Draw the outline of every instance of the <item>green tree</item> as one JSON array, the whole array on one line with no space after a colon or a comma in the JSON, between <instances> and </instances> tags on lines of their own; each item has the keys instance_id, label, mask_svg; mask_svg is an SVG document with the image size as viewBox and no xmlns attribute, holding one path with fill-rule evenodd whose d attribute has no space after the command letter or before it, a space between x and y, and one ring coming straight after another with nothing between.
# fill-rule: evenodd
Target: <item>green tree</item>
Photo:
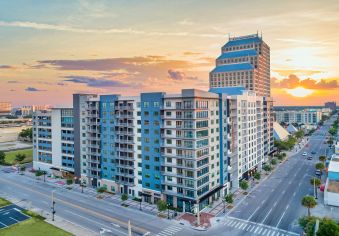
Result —
<instances>
[{"instance_id":1,"label":"green tree","mask_svg":"<svg viewBox=\"0 0 339 236\"><path fill-rule=\"evenodd\" d=\"M100 193L104 193L106 191L106 187L99 187L98 189L97 187L97 192Z\"/></svg>"},{"instance_id":2,"label":"green tree","mask_svg":"<svg viewBox=\"0 0 339 236\"><path fill-rule=\"evenodd\" d=\"M306 207L308 210L308 214L309 218L311 216L311 212L310 209L315 207L317 204L316 199L315 201L314 197L307 195L303 197L301 201L302 206Z\"/></svg>"},{"instance_id":3,"label":"green tree","mask_svg":"<svg viewBox=\"0 0 339 236\"><path fill-rule=\"evenodd\" d=\"M267 172L271 171L271 167L269 165L265 165L264 164L263 169Z\"/></svg>"},{"instance_id":4,"label":"green tree","mask_svg":"<svg viewBox=\"0 0 339 236\"><path fill-rule=\"evenodd\" d=\"M225 198L225 202L229 203L227 204L232 204L234 200L233 198L233 194L231 193L230 193L226 195Z\"/></svg>"},{"instance_id":5,"label":"green tree","mask_svg":"<svg viewBox=\"0 0 339 236\"><path fill-rule=\"evenodd\" d=\"M66 184L69 185L73 184L73 179L72 178L68 178L66 181Z\"/></svg>"},{"instance_id":6,"label":"green tree","mask_svg":"<svg viewBox=\"0 0 339 236\"><path fill-rule=\"evenodd\" d=\"M19 134L19 136L23 138L27 138L32 139L33 135L32 132L32 128L26 128L28 129L23 129Z\"/></svg>"},{"instance_id":7,"label":"green tree","mask_svg":"<svg viewBox=\"0 0 339 236\"><path fill-rule=\"evenodd\" d=\"M272 166L273 165L276 165L277 163L276 159L273 158L271 161Z\"/></svg>"},{"instance_id":8,"label":"green tree","mask_svg":"<svg viewBox=\"0 0 339 236\"><path fill-rule=\"evenodd\" d=\"M5 152L1 151L0 152L0 164L4 163L6 155Z\"/></svg>"},{"instance_id":9,"label":"green tree","mask_svg":"<svg viewBox=\"0 0 339 236\"><path fill-rule=\"evenodd\" d=\"M157 207L159 211L165 211L167 208L167 203L163 200L159 200L157 203Z\"/></svg>"},{"instance_id":10,"label":"green tree","mask_svg":"<svg viewBox=\"0 0 339 236\"><path fill-rule=\"evenodd\" d=\"M239 185L241 189L243 189L245 192L247 190L249 186L248 182L249 181L244 180L240 181Z\"/></svg>"},{"instance_id":11,"label":"green tree","mask_svg":"<svg viewBox=\"0 0 339 236\"><path fill-rule=\"evenodd\" d=\"M317 187L321 185L321 180L318 178L311 178L310 180L310 184L313 185L315 185Z\"/></svg>"},{"instance_id":12,"label":"green tree","mask_svg":"<svg viewBox=\"0 0 339 236\"><path fill-rule=\"evenodd\" d=\"M304 135L304 134L303 130L300 130L295 133L295 137L298 139L302 138Z\"/></svg>"},{"instance_id":13,"label":"green tree","mask_svg":"<svg viewBox=\"0 0 339 236\"><path fill-rule=\"evenodd\" d=\"M324 170L325 167L323 163L320 162L316 164L315 167L317 170L322 170L320 171Z\"/></svg>"},{"instance_id":14,"label":"green tree","mask_svg":"<svg viewBox=\"0 0 339 236\"><path fill-rule=\"evenodd\" d=\"M255 172L253 176L256 180L260 180L261 176L262 175L258 172Z\"/></svg>"},{"instance_id":15,"label":"green tree","mask_svg":"<svg viewBox=\"0 0 339 236\"><path fill-rule=\"evenodd\" d=\"M26 155L24 154L18 153L17 155L16 153L15 160L15 161L19 163L23 161L26 157Z\"/></svg>"},{"instance_id":16,"label":"green tree","mask_svg":"<svg viewBox=\"0 0 339 236\"><path fill-rule=\"evenodd\" d=\"M326 160L326 156L319 156L319 161L320 161L324 164Z\"/></svg>"},{"instance_id":17,"label":"green tree","mask_svg":"<svg viewBox=\"0 0 339 236\"><path fill-rule=\"evenodd\" d=\"M121 199L122 201L126 201L128 199L128 195L125 193L121 195Z\"/></svg>"},{"instance_id":18,"label":"green tree","mask_svg":"<svg viewBox=\"0 0 339 236\"><path fill-rule=\"evenodd\" d=\"M319 228L316 234L318 236L339 236L339 224L333 220L331 219L325 218L320 221Z\"/></svg>"}]
</instances>

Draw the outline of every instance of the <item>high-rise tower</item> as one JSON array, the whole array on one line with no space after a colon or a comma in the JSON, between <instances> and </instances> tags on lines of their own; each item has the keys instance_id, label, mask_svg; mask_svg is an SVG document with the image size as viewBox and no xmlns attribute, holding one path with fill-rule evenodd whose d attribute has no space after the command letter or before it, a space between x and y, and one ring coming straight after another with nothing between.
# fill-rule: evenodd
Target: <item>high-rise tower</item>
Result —
<instances>
[{"instance_id":1,"label":"high-rise tower","mask_svg":"<svg viewBox=\"0 0 339 236\"><path fill-rule=\"evenodd\" d=\"M226 87L243 86L249 90L255 91L256 95L270 97L270 48L262 39L262 37L256 34L237 37L230 37L228 42L222 47L222 53L216 60L216 66L210 73L210 88L221 87Z\"/></svg>"}]
</instances>

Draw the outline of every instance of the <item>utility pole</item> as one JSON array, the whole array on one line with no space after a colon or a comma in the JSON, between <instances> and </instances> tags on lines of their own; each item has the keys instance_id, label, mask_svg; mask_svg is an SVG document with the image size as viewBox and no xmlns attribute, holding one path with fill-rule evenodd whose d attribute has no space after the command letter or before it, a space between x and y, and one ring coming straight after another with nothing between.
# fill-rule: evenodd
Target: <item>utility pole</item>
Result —
<instances>
[{"instance_id":1,"label":"utility pole","mask_svg":"<svg viewBox=\"0 0 339 236\"><path fill-rule=\"evenodd\" d=\"M167 204L167 209L168 215L168 219L170 219L169 208L170 204Z\"/></svg>"},{"instance_id":2,"label":"utility pole","mask_svg":"<svg viewBox=\"0 0 339 236\"><path fill-rule=\"evenodd\" d=\"M52 212L52 221L54 221L55 210L55 206L54 195L55 190L53 190L52 193L52 208L51 206Z\"/></svg>"},{"instance_id":3,"label":"utility pole","mask_svg":"<svg viewBox=\"0 0 339 236\"><path fill-rule=\"evenodd\" d=\"M200 225L200 216L199 203L199 198L197 201L197 221L199 227Z\"/></svg>"},{"instance_id":4,"label":"utility pole","mask_svg":"<svg viewBox=\"0 0 339 236\"><path fill-rule=\"evenodd\" d=\"M132 232L131 228L130 219L128 222L128 236L132 236Z\"/></svg>"}]
</instances>

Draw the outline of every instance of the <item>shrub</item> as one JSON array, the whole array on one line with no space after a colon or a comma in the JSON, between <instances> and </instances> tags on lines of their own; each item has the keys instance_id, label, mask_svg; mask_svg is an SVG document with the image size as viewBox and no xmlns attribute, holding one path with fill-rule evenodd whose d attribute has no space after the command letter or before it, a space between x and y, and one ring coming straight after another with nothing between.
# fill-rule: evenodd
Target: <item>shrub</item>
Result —
<instances>
[{"instance_id":1,"label":"shrub","mask_svg":"<svg viewBox=\"0 0 339 236\"><path fill-rule=\"evenodd\" d=\"M97 187L97 192L100 193L102 193L106 191L106 188L104 187L99 187L98 189Z\"/></svg>"},{"instance_id":2,"label":"shrub","mask_svg":"<svg viewBox=\"0 0 339 236\"><path fill-rule=\"evenodd\" d=\"M122 201L126 201L128 199L128 195L125 193L121 195L121 199Z\"/></svg>"},{"instance_id":3,"label":"shrub","mask_svg":"<svg viewBox=\"0 0 339 236\"><path fill-rule=\"evenodd\" d=\"M0 151L0 164L3 163L4 163L6 155L4 151Z\"/></svg>"},{"instance_id":4,"label":"shrub","mask_svg":"<svg viewBox=\"0 0 339 236\"><path fill-rule=\"evenodd\" d=\"M232 204L234 200L233 199L233 195L231 192L229 195L228 193L225 197L225 201L230 204Z\"/></svg>"},{"instance_id":5,"label":"shrub","mask_svg":"<svg viewBox=\"0 0 339 236\"><path fill-rule=\"evenodd\" d=\"M163 200L159 200L157 203L157 207L159 211L165 211L167 208L167 203Z\"/></svg>"},{"instance_id":6,"label":"shrub","mask_svg":"<svg viewBox=\"0 0 339 236\"><path fill-rule=\"evenodd\" d=\"M69 185L73 184L73 179L69 178L66 180L66 184Z\"/></svg>"},{"instance_id":7,"label":"shrub","mask_svg":"<svg viewBox=\"0 0 339 236\"><path fill-rule=\"evenodd\" d=\"M271 171L271 167L269 165L265 165L264 164L263 169L268 172L269 171Z\"/></svg>"},{"instance_id":8,"label":"shrub","mask_svg":"<svg viewBox=\"0 0 339 236\"><path fill-rule=\"evenodd\" d=\"M276 159L272 159L271 162L272 165L276 165L277 163Z\"/></svg>"},{"instance_id":9,"label":"shrub","mask_svg":"<svg viewBox=\"0 0 339 236\"><path fill-rule=\"evenodd\" d=\"M258 172L255 172L253 176L256 180L260 180L261 176L262 175Z\"/></svg>"},{"instance_id":10,"label":"shrub","mask_svg":"<svg viewBox=\"0 0 339 236\"><path fill-rule=\"evenodd\" d=\"M240 188L244 190L247 190L249 186L248 182L246 180L242 180L239 184Z\"/></svg>"}]
</instances>

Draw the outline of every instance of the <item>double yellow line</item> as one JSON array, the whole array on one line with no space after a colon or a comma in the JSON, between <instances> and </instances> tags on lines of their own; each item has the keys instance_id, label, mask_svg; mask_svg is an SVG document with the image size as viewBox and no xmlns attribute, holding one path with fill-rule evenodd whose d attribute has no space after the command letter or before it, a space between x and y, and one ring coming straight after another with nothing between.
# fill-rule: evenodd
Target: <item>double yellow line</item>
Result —
<instances>
[{"instance_id":1,"label":"double yellow line","mask_svg":"<svg viewBox=\"0 0 339 236\"><path fill-rule=\"evenodd\" d=\"M84 208L76 204L71 203L67 201L54 197L54 199L66 205L68 205L95 216L100 217L112 222L117 223L126 227L127 228L128 227L128 223L120 220L116 218L111 217L95 211ZM13 181L5 180L0 178L0 182L5 182L18 187L35 193L46 197L50 197L50 195L34 190L30 188L17 183L11 182ZM150 232L145 229L138 226L135 226L131 225L132 230L139 232L143 234L148 234L146 233Z\"/></svg>"}]
</instances>

